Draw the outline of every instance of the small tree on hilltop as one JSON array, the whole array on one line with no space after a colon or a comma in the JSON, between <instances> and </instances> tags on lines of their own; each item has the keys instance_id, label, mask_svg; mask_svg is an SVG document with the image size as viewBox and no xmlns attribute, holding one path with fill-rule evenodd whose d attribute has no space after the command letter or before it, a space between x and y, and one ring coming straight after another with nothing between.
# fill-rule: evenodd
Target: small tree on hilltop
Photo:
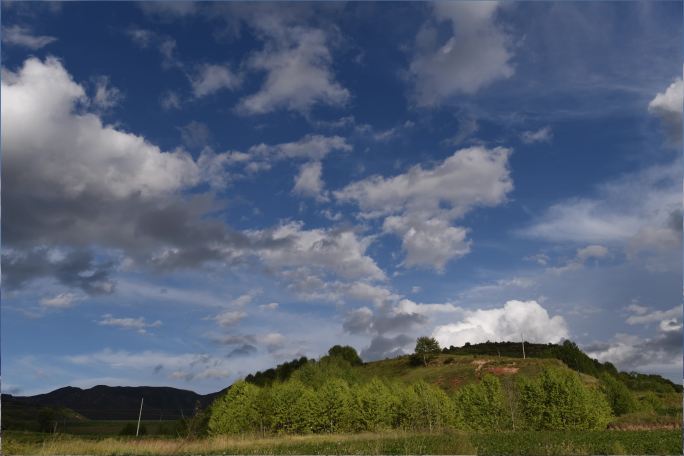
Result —
<instances>
[{"instance_id":1,"label":"small tree on hilltop","mask_svg":"<svg viewBox=\"0 0 684 456\"><path fill-rule=\"evenodd\" d=\"M350 346L345 346L335 345L328 350L328 356L333 357L338 357L348 361L351 366L357 366L363 364L363 362L354 348Z\"/></svg>"},{"instance_id":2,"label":"small tree on hilltop","mask_svg":"<svg viewBox=\"0 0 684 456\"><path fill-rule=\"evenodd\" d=\"M427 337L423 336L418 338L416 344L415 350L415 354L422 358L424 366L427 366L428 359L430 358L430 355L440 352L440 348L439 344L435 338Z\"/></svg>"}]
</instances>

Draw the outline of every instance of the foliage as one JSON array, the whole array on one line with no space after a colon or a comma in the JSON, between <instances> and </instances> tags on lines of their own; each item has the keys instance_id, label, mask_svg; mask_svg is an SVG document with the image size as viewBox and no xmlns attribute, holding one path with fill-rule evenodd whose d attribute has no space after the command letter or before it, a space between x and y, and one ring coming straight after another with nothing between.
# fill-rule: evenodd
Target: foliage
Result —
<instances>
[{"instance_id":1,"label":"foliage","mask_svg":"<svg viewBox=\"0 0 684 456\"><path fill-rule=\"evenodd\" d=\"M490 430L501 429L503 426L503 417L506 413L505 406L505 397L499 379L491 375L485 375L480 383L470 384L460 389L455 397L455 403L457 409L463 417L464 421L471 430Z\"/></svg>"},{"instance_id":2,"label":"foliage","mask_svg":"<svg viewBox=\"0 0 684 456\"><path fill-rule=\"evenodd\" d=\"M638 405L633 393L622 382L611 375L605 374L600 376L601 388L613 412L617 416L637 411Z\"/></svg>"},{"instance_id":3,"label":"foliage","mask_svg":"<svg viewBox=\"0 0 684 456\"><path fill-rule=\"evenodd\" d=\"M537 430L579 430L604 429L611 418L611 409L604 395L599 391L585 386L576 373L554 369L545 369L540 376L532 380L526 379L521 379L520 394L521 408L528 427Z\"/></svg>"},{"instance_id":4,"label":"foliage","mask_svg":"<svg viewBox=\"0 0 684 456\"><path fill-rule=\"evenodd\" d=\"M231 434L247 432L255 428L259 420L259 411L257 408L257 399L259 392L259 388L251 384L244 381L239 381L232 385L225 395L216 400L212 407L212 411L208 423L208 427L209 433L213 435L220 434Z\"/></svg>"},{"instance_id":5,"label":"foliage","mask_svg":"<svg viewBox=\"0 0 684 456\"><path fill-rule=\"evenodd\" d=\"M328 353L328 357L333 357L340 358L348 362L352 366L356 366L364 364L362 360L355 349L350 346L345 346L335 345L329 349Z\"/></svg>"},{"instance_id":6,"label":"foliage","mask_svg":"<svg viewBox=\"0 0 684 456\"><path fill-rule=\"evenodd\" d=\"M430 358L430 355L440 352L440 348L439 344L435 338L434 338L424 336L417 339L415 348L414 352L418 357L422 359L424 365L427 366L427 363Z\"/></svg>"},{"instance_id":7,"label":"foliage","mask_svg":"<svg viewBox=\"0 0 684 456\"><path fill-rule=\"evenodd\" d=\"M276 381L283 381L289 379L293 372L305 365L311 360L305 357L301 357L298 359L294 359L291 361L280 364L275 368L271 368L264 371L258 371L254 374L249 374L245 379L246 382L261 386L269 385Z\"/></svg>"},{"instance_id":8,"label":"foliage","mask_svg":"<svg viewBox=\"0 0 684 456\"><path fill-rule=\"evenodd\" d=\"M353 408L354 412L351 417L352 429L356 431L375 431L388 428L392 426L394 420L395 400L390 390L383 382L374 377L371 381L361 386L353 391Z\"/></svg>"}]
</instances>

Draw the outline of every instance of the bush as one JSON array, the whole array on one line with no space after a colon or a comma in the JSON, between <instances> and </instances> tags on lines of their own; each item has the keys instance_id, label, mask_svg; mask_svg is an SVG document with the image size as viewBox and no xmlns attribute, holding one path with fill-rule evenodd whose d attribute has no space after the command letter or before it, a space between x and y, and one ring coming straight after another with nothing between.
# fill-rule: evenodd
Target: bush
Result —
<instances>
[{"instance_id":1,"label":"bush","mask_svg":"<svg viewBox=\"0 0 684 456\"><path fill-rule=\"evenodd\" d=\"M627 388L625 384L611 375L607 374L603 374L600 379L601 381L601 389L605 395L613 412L617 416L637 411L638 405L633 393Z\"/></svg>"},{"instance_id":2,"label":"bush","mask_svg":"<svg viewBox=\"0 0 684 456\"><path fill-rule=\"evenodd\" d=\"M520 404L522 413L529 427L536 430L593 430L604 429L611 418L611 409L605 397L600 391L585 386L576 373L552 369L545 369L538 378L531 380L522 380L520 388Z\"/></svg>"},{"instance_id":3,"label":"bush","mask_svg":"<svg viewBox=\"0 0 684 456\"><path fill-rule=\"evenodd\" d=\"M212 407L212 411L208 423L208 427L209 433L213 435L220 434L249 432L258 429L258 425L260 416L257 406L257 399L259 392L259 388L251 384L244 381L239 381L232 385L225 395L215 401Z\"/></svg>"},{"instance_id":4,"label":"bush","mask_svg":"<svg viewBox=\"0 0 684 456\"><path fill-rule=\"evenodd\" d=\"M503 428L503 416L505 416L505 398L498 378L491 375L485 375L480 383L467 385L457 392L455 399L455 404L457 409L467 426L473 430L494 430Z\"/></svg>"},{"instance_id":5,"label":"bush","mask_svg":"<svg viewBox=\"0 0 684 456\"><path fill-rule=\"evenodd\" d=\"M353 391L353 401L351 419L353 429L357 431L374 431L391 427L395 420L396 400L390 390L383 382L374 377L370 382L360 386Z\"/></svg>"}]
</instances>

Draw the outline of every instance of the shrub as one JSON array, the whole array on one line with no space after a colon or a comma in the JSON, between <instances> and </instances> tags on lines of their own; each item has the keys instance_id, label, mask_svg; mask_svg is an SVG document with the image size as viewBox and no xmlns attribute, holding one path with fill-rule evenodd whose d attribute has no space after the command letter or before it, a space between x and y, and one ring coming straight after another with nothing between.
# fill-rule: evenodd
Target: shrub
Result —
<instances>
[{"instance_id":1,"label":"shrub","mask_svg":"<svg viewBox=\"0 0 684 456\"><path fill-rule=\"evenodd\" d=\"M590 388L584 385L576 373L552 369L545 369L537 379L521 381L520 390L521 411L528 425L537 430L585 430L604 429L611 418L611 409L604 395L598 390Z\"/></svg>"},{"instance_id":2,"label":"shrub","mask_svg":"<svg viewBox=\"0 0 684 456\"><path fill-rule=\"evenodd\" d=\"M600 379L601 381L601 389L605 395L612 410L615 415L621 415L637 411L638 406L635 398L632 392L627 388L625 384L611 375L607 374L603 374Z\"/></svg>"},{"instance_id":3,"label":"shrub","mask_svg":"<svg viewBox=\"0 0 684 456\"><path fill-rule=\"evenodd\" d=\"M480 383L467 385L457 392L455 399L456 407L468 427L473 430L493 430L503 428L503 416L505 416L505 398L498 378L491 375L485 375Z\"/></svg>"},{"instance_id":4,"label":"shrub","mask_svg":"<svg viewBox=\"0 0 684 456\"><path fill-rule=\"evenodd\" d=\"M241 380L232 385L225 395L215 401L212 407L211 414L208 423L208 427L209 433L213 435L220 434L230 434L248 432L258 429L259 417L259 411L257 408L257 399L259 392L259 387Z\"/></svg>"}]
</instances>

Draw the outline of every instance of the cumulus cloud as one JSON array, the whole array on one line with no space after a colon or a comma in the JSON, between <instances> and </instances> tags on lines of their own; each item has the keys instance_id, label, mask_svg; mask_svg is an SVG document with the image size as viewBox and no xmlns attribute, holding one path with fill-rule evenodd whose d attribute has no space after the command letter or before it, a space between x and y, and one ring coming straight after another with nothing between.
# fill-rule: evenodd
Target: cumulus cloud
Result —
<instances>
[{"instance_id":1,"label":"cumulus cloud","mask_svg":"<svg viewBox=\"0 0 684 456\"><path fill-rule=\"evenodd\" d=\"M353 202L359 205L363 217L373 218L386 216L383 226L385 232L396 234L402 238L402 247L407 254L403 266L430 266L440 271L450 259L461 257L470 251L470 241L466 240L467 228L451 226L451 221L460 218L476 207L495 206L504 202L508 193L513 189L508 163L510 149L501 148L489 149L481 147L473 147L459 150L442 162L431 168L415 165L408 172L392 177L373 176L353 183L333 193L338 200Z\"/></svg>"},{"instance_id":2,"label":"cumulus cloud","mask_svg":"<svg viewBox=\"0 0 684 456\"><path fill-rule=\"evenodd\" d=\"M311 197L321 201L327 200L324 190L325 185L322 179L322 165L320 161L315 161L304 164L300 167L299 172L295 177L294 182L293 193L297 195Z\"/></svg>"},{"instance_id":3,"label":"cumulus cloud","mask_svg":"<svg viewBox=\"0 0 684 456\"><path fill-rule=\"evenodd\" d=\"M682 328L680 319L679 324L672 327L659 328L655 335L648 338L633 334L618 333L609 342L597 342L583 347L589 356L603 362L609 361L615 365L618 369L628 371L653 372L659 372L666 375L681 376L682 366Z\"/></svg>"},{"instance_id":4,"label":"cumulus cloud","mask_svg":"<svg viewBox=\"0 0 684 456\"><path fill-rule=\"evenodd\" d=\"M123 250L128 257L140 264L158 268L186 267L212 261L232 261L249 254L258 243L273 249L288 240L268 241L268 231L250 236L232 230L222 222L205 215L217 209L210 194L183 195L187 191L205 180L214 180L219 163L233 156L228 153L202 157L201 163L182 150L163 151L140 136L104 124L98 115L84 109L90 104L84 88L74 81L57 59L48 58L43 61L30 57L17 72L4 71L2 81L3 166L2 177L5 184L3 207L6 222L2 224L2 235L6 248L3 257L7 262L2 274L9 286L20 286L32 278L52 276L64 284L81 288L89 293L110 292L114 287L108 276L114 265L102 259L105 249ZM66 246L73 252L57 262L41 261L48 248ZM98 245L99 252L88 251Z\"/></svg>"},{"instance_id":5,"label":"cumulus cloud","mask_svg":"<svg viewBox=\"0 0 684 456\"><path fill-rule=\"evenodd\" d=\"M434 106L457 94L472 94L500 79L505 79L513 75L514 69L511 63L512 57L512 40L496 22L496 14L499 7L498 2L484 1L480 2L438 2L431 4L433 18L422 27L416 38L415 51L408 72L410 78L414 85L414 99L419 106ZM446 39L442 39L437 27L444 21L449 25L449 32Z\"/></svg>"},{"instance_id":6,"label":"cumulus cloud","mask_svg":"<svg viewBox=\"0 0 684 456\"><path fill-rule=\"evenodd\" d=\"M239 87L241 83L241 77L233 72L228 65L204 64L198 70L190 79L194 95L199 98L212 94L223 89L233 90Z\"/></svg>"},{"instance_id":7,"label":"cumulus cloud","mask_svg":"<svg viewBox=\"0 0 684 456\"><path fill-rule=\"evenodd\" d=\"M673 83L669 85L665 91L657 94L650 102L648 106L649 113L659 116L670 138L679 145L682 140L682 120L684 89L684 85L682 77L678 77Z\"/></svg>"},{"instance_id":8,"label":"cumulus cloud","mask_svg":"<svg viewBox=\"0 0 684 456\"><path fill-rule=\"evenodd\" d=\"M3 27L2 34L2 42L6 45L11 45L25 47L34 50L40 49L57 40L57 38L50 36L46 36L34 35L30 28L17 25Z\"/></svg>"},{"instance_id":9,"label":"cumulus cloud","mask_svg":"<svg viewBox=\"0 0 684 456\"><path fill-rule=\"evenodd\" d=\"M133 318L129 317L115 317L110 314L105 314L97 323L98 325L115 327L127 330L134 330L141 334L147 334L147 329L160 327L163 323L159 320L150 323L146 322L144 317Z\"/></svg>"},{"instance_id":10,"label":"cumulus cloud","mask_svg":"<svg viewBox=\"0 0 684 456\"><path fill-rule=\"evenodd\" d=\"M525 131L521 134L521 138L522 142L526 144L543 143L548 143L552 141L553 137L553 132L551 127L547 126L535 131Z\"/></svg>"},{"instance_id":11,"label":"cumulus cloud","mask_svg":"<svg viewBox=\"0 0 684 456\"><path fill-rule=\"evenodd\" d=\"M549 316L548 311L535 301L520 301L512 300L506 302L503 307L491 309L466 310L463 318L457 322L438 326L434 330L432 334L442 346L462 346L467 342L473 344L488 341L517 341L523 337L527 341L537 343L556 343L567 337L569 333L565 320L560 316Z\"/></svg>"},{"instance_id":12,"label":"cumulus cloud","mask_svg":"<svg viewBox=\"0 0 684 456\"><path fill-rule=\"evenodd\" d=\"M288 248L276 250L263 250L258 254L264 263L283 277L288 277L288 272L296 274L301 273L303 278L332 272L338 276L348 279L360 279L383 280L387 277L371 257L366 255L366 251L372 239L357 236L355 232L350 230L326 229L304 229L302 223L291 222L282 225L273 230L271 234L274 240L288 240Z\"/></svg>"},{"instance_id":13,"label":"cumulus cloud","mask_svg":"<svg viewBox=\"0 0 684 456\"><path fill-rule=\"evenodd\" d=\"M238 112L249 115L263 114L282 109L303 113L307 113L317 104L337 106L344 105L350 97L350 93L336 81L332 69L332 56L327 44L327 39L323 30L285 25L277 20L264 20L261 30L265 40L264 49L252 55L247 62L249 70L266 73L265 79L259 91L240 100L237 108Z\"/></svg>"}]
</instances>

